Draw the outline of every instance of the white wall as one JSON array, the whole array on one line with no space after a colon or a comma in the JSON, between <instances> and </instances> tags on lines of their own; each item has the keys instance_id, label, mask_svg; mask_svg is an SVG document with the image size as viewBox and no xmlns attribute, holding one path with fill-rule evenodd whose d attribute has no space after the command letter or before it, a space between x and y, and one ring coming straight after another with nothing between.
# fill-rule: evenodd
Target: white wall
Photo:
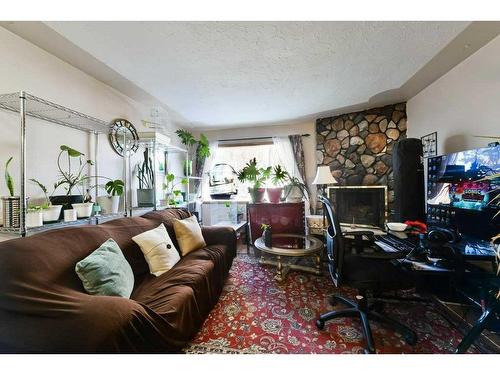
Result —
<instances>
[{"instance_id":1,"label":"white wall","mask_svg":"<svg viewBox=\"0 0 500 375\"><path fill-rule=\"evenodd\" d=\"M438 137L438 155L472 148L483 147L495 140L472 137L477 135L500 136L500 36L490 42L407 102L408 128L408 137L419 137L437 131Z\"/></svg>"},{"instance_id":2,"label":"white wall","mask_svg":"<svg viewBox=\"0 0 500 375\"><path fill-rule=\"evenodd\" d=\"M106 121L119 117L125 118L132 122L139 131L144 130L140 120L147 118L150 110L99 81L19 37L0 27L0 94L23 90L32 94ZM92 143L86 133L38 120L27 119L27 177L38 179L50 186L57 180L56 160L60 144L66 144L85 153L93 159ZM8 194L3 178L4 169L3 165L9 156L15 156L10 169L16 183L16 194L19 194L19 115L0 109L0 176L0 196ZM122 178L122 159L111 149L106 134L101 134L99 142L99 174L113 178ZM28 183L27 190L28 196L32 198L42 197L41 192L33 184ZM177 144L176 134L169 134Z\"/></svg>"}]
</instances>

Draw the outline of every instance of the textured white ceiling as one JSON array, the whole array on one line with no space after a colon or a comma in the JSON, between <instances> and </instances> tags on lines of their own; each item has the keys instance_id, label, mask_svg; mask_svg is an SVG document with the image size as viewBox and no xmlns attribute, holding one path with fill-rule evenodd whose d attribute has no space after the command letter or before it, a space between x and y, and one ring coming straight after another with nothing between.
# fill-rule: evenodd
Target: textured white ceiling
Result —
<instances>
[{"instance_id":1,"label":"textured white ceiling","mask_svg":"<svg viewBox=\"0 0 500 375\"><path fill-rule=\"evenodd\" d=\"M281 122L366 102L371 97L385 91L399 88L467 26L468 22L46 22L54 30L163 102L199 128L243 126L247 124Z\"/></svg>"}]
</instances>

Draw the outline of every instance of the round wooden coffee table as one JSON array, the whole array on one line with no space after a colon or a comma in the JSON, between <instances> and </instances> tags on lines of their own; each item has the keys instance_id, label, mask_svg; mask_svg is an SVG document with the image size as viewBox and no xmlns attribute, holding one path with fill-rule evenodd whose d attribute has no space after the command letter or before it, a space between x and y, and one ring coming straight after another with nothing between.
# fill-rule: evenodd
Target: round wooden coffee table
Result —
<instances>
[{"instance_id":1,"label":"round wooden coffee table","mask_svg":"<svg viewBox=\"0 0 500 375\"><path fill-rule=\"evenodd\" d=\"M317 275L321 275L321 262L320 253L324 246L322 241L312 236L307 236L292 234L276 234L272 236L272 247L265 246L263 237L258 238L254 243L255 247L262 252L260 262L262 264L273 265L277 267L277 272L275 279L280 282L284 281L287 272L291 269L295 269L307 272L311 272ZM315 266L311 267L292 263L283 263L283 257L295 258L295 263L299 258L308 257L313 257ZM275 256L276 260L271 261L264 258L264 253Z\"/></svg>"}]
</instances>

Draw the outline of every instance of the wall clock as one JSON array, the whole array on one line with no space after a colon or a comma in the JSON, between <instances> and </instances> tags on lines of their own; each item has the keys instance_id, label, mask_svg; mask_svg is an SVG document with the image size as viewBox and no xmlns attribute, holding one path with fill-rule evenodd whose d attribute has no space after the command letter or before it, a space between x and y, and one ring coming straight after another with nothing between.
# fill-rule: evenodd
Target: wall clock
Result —
<instances>
[{"instance_id":1,"label":"wall clock","mask_svg":"<svg viewBox=\"0 0 500 375\"><path fill-rule=\"evenodd\" d=\"M138 150L139 144L139 139L138 134L135 127L128 120L119 118L113 120L110 124L109 134L108 138L112 148L118 154L123 157L128 150L132 154Z\"/></svg>"}]
</instances>

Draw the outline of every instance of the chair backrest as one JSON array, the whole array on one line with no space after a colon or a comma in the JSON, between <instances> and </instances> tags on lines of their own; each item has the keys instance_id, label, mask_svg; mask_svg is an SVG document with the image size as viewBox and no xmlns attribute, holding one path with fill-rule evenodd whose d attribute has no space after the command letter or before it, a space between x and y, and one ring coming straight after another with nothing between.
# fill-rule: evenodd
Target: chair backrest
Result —
<instances>
[{"instance_id":1,"label":"chair backrest","mask_svg":"<svg viewBox=\"0 0 500 375\"><path fill-rule=\"evenodd\" d=\"M342 271L345 249L345 244L340 225L335 215L334 210L328 198L322 196L317 197L321 201L328 222L328 226L326 234L326 246L329 268L329 270L332 280L337 287L342 283Z\"/></svg>"}]
</instances>

